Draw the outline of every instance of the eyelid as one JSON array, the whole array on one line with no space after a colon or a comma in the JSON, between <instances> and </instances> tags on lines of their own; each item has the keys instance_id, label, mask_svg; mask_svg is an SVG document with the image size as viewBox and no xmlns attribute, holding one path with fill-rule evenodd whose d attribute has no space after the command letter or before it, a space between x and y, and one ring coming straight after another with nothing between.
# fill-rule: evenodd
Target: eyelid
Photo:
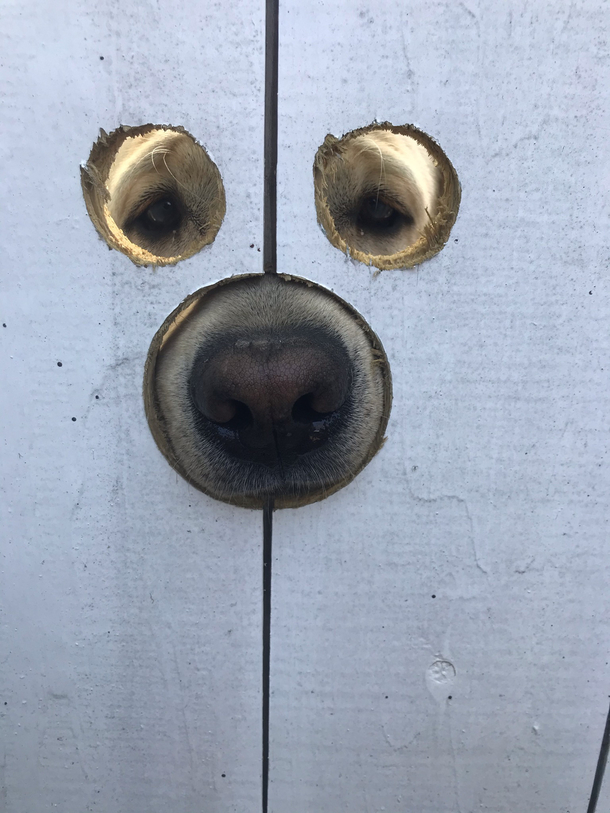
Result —
<instances>
[{"instance_id":1,"label":"eyelid","mask_svg":"<svg viewBox=\"0 0 610 813\"><path fill-rule=\"evenodd\" d=\"M374 198L380 202L394 209L404 217L411 216L410 214L397 198L396 198L387 190L376 187L369 191L365 191L361 196L358 206L358 212L364 202L364 201L370 198Z\"/></svg>"},{"instance_id":2,"label":"eyelid","mask_svg":"<svg viewBox=\"0 0 610 813\"><path fill-rule=\"evenodd\" d=\"M126 224L131 224L143 214L149 206L166 197L171 197L172 201L181 209L180 201L173 188L170 186L166 187L158 187L153 190L146 191L133 207L126 219Z\"/></svg>"}]
</instances>

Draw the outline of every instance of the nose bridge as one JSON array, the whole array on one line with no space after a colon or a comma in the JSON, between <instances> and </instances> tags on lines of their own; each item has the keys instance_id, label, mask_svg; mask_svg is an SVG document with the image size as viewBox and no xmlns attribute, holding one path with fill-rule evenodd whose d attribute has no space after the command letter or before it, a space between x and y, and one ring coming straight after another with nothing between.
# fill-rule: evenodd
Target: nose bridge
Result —
<instances>
[{"instance_id":1,"label":"nose bridge","mask_svg":"<svg viewBox=\"0 0 610 813\"><path fill-rule=\"evenodd\" d=\"M226 382L219 381L220 391L225 386L234 399L246 405L252 414L255 423L262 425L289 420L295 402L313 388L318 388L323 377L322 365L311 349L281 340L262 339L250 342L241 342L225 358L222 365L225 371Z\"/></svg>"},{"instance_id":2,"label":"nose bridge","mask_svg":"<svg viewBox=\"0 0 610 813\"><path fill-rule=\"evenodd\" d=\"M255 423L261 426L289 421L294 405L301 397L310 395L314 409L326 413L339 407L345 398L349 381L346 363L333 349L311 339L287 336L237 340L232 347L224 349L214 356L202 375L204 390L210 390L215 401L231 400L246 405Z\"/></svg>"}]
</instances>

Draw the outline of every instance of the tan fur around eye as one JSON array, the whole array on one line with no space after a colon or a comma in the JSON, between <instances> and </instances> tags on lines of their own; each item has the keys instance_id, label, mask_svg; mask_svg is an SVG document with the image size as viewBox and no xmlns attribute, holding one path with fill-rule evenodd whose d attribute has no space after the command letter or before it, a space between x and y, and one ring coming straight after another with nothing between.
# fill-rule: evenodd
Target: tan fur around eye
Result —
<instances>
[{"instance_id":1,"label":"tan fur around eye","mask_svg":"<svg viewBox=\"0 0 610 813\"><path fill-rule=\"evenodd\" d=\"M424 133L409 125L398 127L385 123L354 131L339 140L330 134L318 151L314 164L314 178L316 205L319 220L332 244L356 259L381 269L408 268L422 262L440 251L446 242L457 215L460 199L460 187L455 170L439 146ZM358 221L358 213L366 197L381 201L396 211L395 227L385 232L370 228Z\"/></svg>"},{"instance_id":2,"label":"tan fur around eye","mask_svg":"<svg viewBox=\"0 0 610 813\"><path fill-rule=\"evenodd\" d=\"M102 131L85 166L81 168L81 180L87 208L95 227L109 246L125 253L138 265L169 265L191 256L213 241L223 220L225 209L224 189L218 169L202 147L182 128L147 125L141 128L121 127L109 135ZM180 215L179 224L163 232L148 232L139 227L138 217L145 213L147 206L165 198L171 200Z\"/></svg>"}]
</instances>

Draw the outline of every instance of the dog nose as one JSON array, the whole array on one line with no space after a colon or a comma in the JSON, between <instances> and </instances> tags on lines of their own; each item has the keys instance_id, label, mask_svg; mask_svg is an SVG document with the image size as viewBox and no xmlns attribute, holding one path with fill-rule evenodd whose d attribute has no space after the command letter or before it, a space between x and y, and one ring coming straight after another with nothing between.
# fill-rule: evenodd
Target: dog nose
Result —
<instances>
[{"instance_id":1,"label":"dog nose","mask_svg":"<svg viewBox=\"0 0 610 813\"><path fill-rule=\"evenodd\" d=\"M208 349L194 366L191 376L191 395L198 410L209 423L208 427L233 455L266 465L283 467L328 441L341 421L341 414L348 398L351 378L349 357L343 345L333 337L323 336L236 339L232 344Z\"/></svg>"}]
</instances>

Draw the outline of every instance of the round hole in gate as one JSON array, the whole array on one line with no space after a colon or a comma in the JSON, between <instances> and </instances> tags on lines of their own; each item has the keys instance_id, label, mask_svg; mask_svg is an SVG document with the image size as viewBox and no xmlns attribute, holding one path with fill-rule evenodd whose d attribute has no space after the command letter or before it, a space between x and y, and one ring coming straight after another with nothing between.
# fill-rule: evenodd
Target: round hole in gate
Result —
<instances>
[{"instance_id":1,"label":"round hole in gate","mask_svg":"<svg viewBox=\"0 0 610 813\"><path fill-rule=\"evenodd\" d=\"M81 167L82 188L88 212L98 232L110 247L122 251L137 265L169 265L191 256L214 240L225 214L225 194L219 170L203 148L187 131L180 127L146 125L139 127L121 126L110 134L100 131L100 137L93 147L87 163Z\"/></svg>"},{"instance_id":2,"label":"round hole in gate","mask_svg":"<svg viewBox=\"0 0 610 813\"><path fill-rule=\"evenodd\" d=\"M147 419L157 445L172 467L196 488L221 501L249 508L260 508L272 497L276 508L296 507L323 499L349 483L366 466L382 445L391 406L391 379L388 361L381 342L361 316L335 294L309 281L277 274L265 274L231 278L193 293L165 320L152 341L145 368L144 396Z\"/></svg>"},{"instance_id":3,"label":"round hole in gate","mask_svg":"<svg viewBox=\"0 0 610 813\"><path fill-rule=\"evenodd\" d=\"M461 193L456 171L439 145L430 137L411 125L395 126L386 122L350 132L341 139L328 135L316 155L314 163L314 186L318 219L331 243L357 260L381 269L409 268L429 258L441 250L447 241L458 212Z\"/></svg>"}]
</instances>

